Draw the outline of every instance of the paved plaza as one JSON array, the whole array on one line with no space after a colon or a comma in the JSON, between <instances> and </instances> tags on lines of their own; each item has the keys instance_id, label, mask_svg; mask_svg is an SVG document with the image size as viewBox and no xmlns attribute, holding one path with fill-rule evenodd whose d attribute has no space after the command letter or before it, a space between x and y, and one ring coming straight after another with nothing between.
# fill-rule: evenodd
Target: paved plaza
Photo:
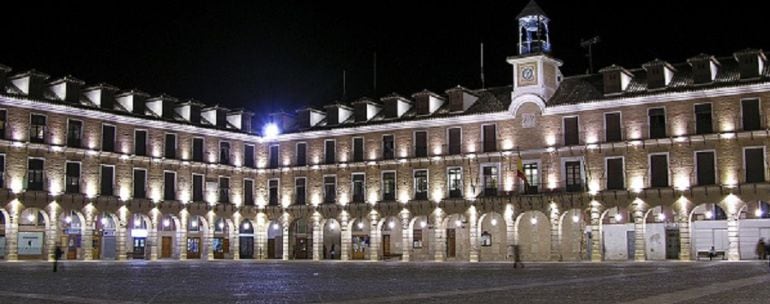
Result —
<instances>
[{"instance_id":1,"label":"paved plaza","mask_svg":"<svg viewBox=\"0 0 770 304\"><path fill-rule=\"evenodd\" d=\"M0 303L327 303L637 303L763 303L770 298L770 267L758 262L685 262L601 263L563 263L527 264L525 268L513 269L510 263L387 263L246 261L186 262L172 261L164 262L131 261L127 262L64 262L58 273L51 273L51 264L42 262L0 263Z\"/></svg>"}]
</instances>

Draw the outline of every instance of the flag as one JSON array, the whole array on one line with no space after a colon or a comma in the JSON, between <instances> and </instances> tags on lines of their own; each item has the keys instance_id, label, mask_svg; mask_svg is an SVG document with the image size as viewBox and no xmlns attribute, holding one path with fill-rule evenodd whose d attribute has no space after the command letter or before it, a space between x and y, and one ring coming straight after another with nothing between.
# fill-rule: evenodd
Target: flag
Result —
<instances>
[{"instance_id":1,"label":"flag","mask_svg":"<svg viewBox=\"0 0 770 304\"><path fill-rule=\"evenodd\" d=\"M525 186L529 186L529 183L526 176L524 171L523 164L521 157L519 157L517 161L517 177L522 180L525 184Z\"/></svg>"}]
</instances>

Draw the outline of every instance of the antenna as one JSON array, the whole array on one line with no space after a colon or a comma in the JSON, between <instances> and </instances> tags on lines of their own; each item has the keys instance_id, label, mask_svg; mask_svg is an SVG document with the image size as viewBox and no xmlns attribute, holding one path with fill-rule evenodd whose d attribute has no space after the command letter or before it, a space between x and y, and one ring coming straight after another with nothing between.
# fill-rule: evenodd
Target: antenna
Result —
<instances>
[{"instance_id":1,"label":"antenna","mask_svg":"<svg viewBox=\"0 0 770 304\"><path fill-rule=\"evenodd\" d=\"M344 101L346 98L346 70L343 69L342 78L343 81L342 82L343 86L342 89L342 100Z\"/></svg>"},{"instance_id":2,"label":"antenna","mask_svg":"<svg viewBox=\"0 0 770 304\"><path fill-rule=\"evenodd\" d=\"M377 94L377 54L375 51L373 54L373 86L374 94L373 94L376 98Z\"/></svg>"},{"instance_id":3,"label":"antenna","mask_svg":"<svg viewBox=\"0 0 770 304\"><path fill-rule=\"evenodd\" d=\"M580 45L580 46L584 48L588 48L588 52L587 56L589 61L589 67L588 72L592 74L593 72L593 63L592 46L597 43L601 41L599 36L595 36L595 37L585 40L581 40Z\"/></svg>"},{"instance_id":4,"label":"antenna","mask_svg":"<svg viewBox=\"0 0 770 304\"><path fill-rule=\"evenodd\" d=\"M483 89L485 88L485 84L484 65L484 45L482 41L480 44L480 72L481 84L481 88Z\"/></svg>"}]
</instances>

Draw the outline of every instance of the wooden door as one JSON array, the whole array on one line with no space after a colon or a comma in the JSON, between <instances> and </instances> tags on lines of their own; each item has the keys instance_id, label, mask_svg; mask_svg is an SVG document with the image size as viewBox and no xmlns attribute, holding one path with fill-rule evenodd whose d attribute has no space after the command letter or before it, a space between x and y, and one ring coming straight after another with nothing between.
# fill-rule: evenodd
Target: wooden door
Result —
<instances>
[{"instance_id":1,"label":"wooden door","mask_svg":"<svg viewBox=\"0 0 770 304\"><path fill-rule=\"evenodd\" d=\"M68 235L68 241L67 260L76 260L77 258L77 249L79 246L79 240L78 235Z\"/></svg>"},{"instance_id":2,"label":"wooden door","mask_svg":"<svg viewBox=\"0 0 770 304\"><path fill-rule=\"evenodd\" d=\"M446 252L447 258L452 258L456 256L456 238L455 229L446 229Z\"/></svg>"},{"instance_id":3,"label":"wooden door","mask_svg":"<svg viewBox=\"0 0 770 304\"><path fill-rule=\"evenodd\" d=\"M134 238L133 241L133 253L132 257L135 259L143 259L146 257L144 256L145 250L145 238Z\"/></svg>"},{"instance_id":4,"label":"wooden door","mask_svg":"<svg viewBox=\"0 0 770 304\"><path fill-rule=\"evenodd\" d=\"M220 237L216 237L213 242L214 248L213 252L215 260L216 259L223 259L224 257L225 249L225 245L224 243L225 239Z\"/></svg>"},{"instance_id":5,"label":"wooden door","mask_svg":"<svg viewBox=\"0 0 770 304\"><path fill-rule=\"evenodd\" d=\"M391 255L390 248L390 235L383 235L382 242L383 257L388 257Z\"/></svg>"},{"instance_id":6,"label":"wooden door","mask_svg":"<svg viewBox=\"0 0 770 304\"><path fill-rule=\"evenodd\" d=\"M101 259L101 248L102 250L101 234L95 232L93 236L92 242L93 254L92 252L93 259L97 260Z\"/></svg>"},{"instance_id":7,"label":"wooden door","mask_svg":"<svg viewBox=\"0 0 770 304\"><path fill-rule=\"evenodd\" d=\"M254 248L254 241L253 237L248 236L250 237L240 237L239 240L239 255L241 259L251 259L253 258Z\"/></svg>"},{"instance_id":8,"label":"wooden door","mask_svg":"<svg viewBox=\"0 0 770 304\"><path fill-rule=\"evenodd\" d=\"M170 258L172 253L171 244L172 246L172 237L168 236L163 236L161 242L161 258Z\"/></svg>"},{"instance_id":9,"label":"wooden door","mask_svg":"<svg viewBox=\"0 0 770 304\"><path fill-rule=\"evenodd\" d=\"M278 258L276 254L276 252L275 239L268 239L267 246L268 255L268 259L274 259Z\"/></svg>"},{"instance_id":10,"label":"wooden door","mask_svg":"<svg viewBox=\"0 0 770 304\"><path fill-rule=\"evenodd\" d=\"M297 259L307 259L308 257L308 239L304 237L297 237L295 240L294 254L294 258Z\"/></svg>"},{"instance_id":11,"label":"wooden door","mask_svg":"<svg viewBox=\"0 0 770 304\"><path fill-rule=\"evenodd\" d=\"M200 247L201 241L199 237L189 237L187 240L187 258L190 259L196 259L200 258Z\"/></svg>"},{"instance_id":12,"label":"wooden door","mask_svg":"<svg viewBox=\"0 0 770 304\"><path fill-rule=\"evenodd\" d=\"M666 259L679 259L680 247L680 237L678 229L666 229Z\"/></svg>"}]
</instances>

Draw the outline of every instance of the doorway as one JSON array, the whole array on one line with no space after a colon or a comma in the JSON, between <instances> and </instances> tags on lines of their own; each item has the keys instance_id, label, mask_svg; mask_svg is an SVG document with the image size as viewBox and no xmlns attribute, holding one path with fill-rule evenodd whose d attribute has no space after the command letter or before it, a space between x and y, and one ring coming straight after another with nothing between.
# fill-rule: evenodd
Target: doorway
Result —
<instances>
[{"instance_id":1,"label":"doorway","mask_svg":"<svg viewBox=\"0 0 770 304\"><path fill-rule=\"evenodd\" d=\"M92 239L93 259L97 260L101 259L101 254L102 244L101 235L100 231L95 231L94 230Z\"/></svg>"},{"instance_id":2,"label":"doorway","mask_svg":"<svg viewBox=\"0 0 770 304\"><path fill-rule=\"evenodd\" d=\"M167 236L163 236L161 240L161 258L170 258L172 254L172 238Z\"/></svg>"},{"instance_id":3,"label":"doorway","mask_svg":"<svg viewBox=\"0 0 770 304\"><path fill-rule=\"evenodd\" d=\"M679 259L680 249L680 237L678 229L666 229L666 237L665 241L666 247L666 259Z\"/></svg>"},{"instance_id":4,"label":"doorway","mask_svg":"<svg viewBox=\"0 0 770 304\"><path fill-rule=\"evenodd\" d=\"M187 258L190 259L199 259L201 256L201 245L201 239L198 237L188 237L187 242Z\"/></svg>"},{"instance_id":5,"label":"doorway","mask_svg":"<svg viewBox=\"0 0 770 304\"><path fill-rule=\"evenodd\" d=\"M239 240L240 245L239 250L239 254L240 258L245 259L253 259L254 249L254 241L253 237L249 236L250 237L240 237Z\"/></svg>"},{"instance_id":6,"label":"doorway","mask_svg":"<svg viewBox=\"0 0 770 304\"><path fill-rule=\"evenodd\" d=\"M294 259L308 259L308 239L305 237L298 237L295 239L294 254Z\"/></svg>"},{"instance_id":7,"label":"doorway","mask_svg":"<svg viewBox=\"0 0 770 304\"><path fill-rule=\"evenodd\" d=\"M383 257L386 258L390 256L391 255L390 244L390 235L384 235L383 234L382 239Z\"/></svg>"},{"instance_id":8,"label":"doorway","mask_svg":"<svg viewBox=\"0 0 770 304\"><path fill-rule=\"evenodd\" d=\"M446 229L446 254L447 258L452 258L456 257L456 233L455 229Z\"/></svg>"},{"instance_id":9,"label":"doorway","mask_svg":"<svg viewBox=\"0 0 770 304\"><path fill-rule=\"evenodd\" d=\"M267 246L268 255L268 259L275 259L279 258L277 254L276 253L276 243L275 239L268 239Z\"/></svg>"},{"instance_id":10,"label":"doorway","mask_svg":"<svg viewBox=\"0 0 770 304\"><path fill-rule=\"evenodd\" d=\"M627 239L627 256L628 260L633 260L635 256L635 231L626 231Z\"/></svg>"},{"instance_id":11,"label":"doorway","mask_svg":"<svg viewBox=\"0 0 770 304\"><path fill-rule=\"evenodd\" d=\"M145 245L146 239L144 238L133 238L133 247L132 258L137 259L144 259L145 257Z\"/></svg>"}]
</instances>

